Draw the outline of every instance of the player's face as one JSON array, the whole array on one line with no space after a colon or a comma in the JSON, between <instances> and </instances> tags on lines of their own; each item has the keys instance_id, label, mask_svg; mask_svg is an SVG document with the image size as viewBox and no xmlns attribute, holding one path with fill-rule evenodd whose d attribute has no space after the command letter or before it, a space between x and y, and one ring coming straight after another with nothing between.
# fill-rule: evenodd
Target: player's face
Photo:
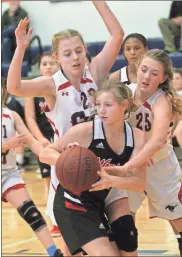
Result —
<instances>
[{"instance_id":1,"label":"player's face","mask_svg":"<svg viewBox=\"0 0 182 257\"><path fill-rule=\"evenodd\" d=\"M130 39L126 40L124 47L124 53L126 60L127 58L128 64L135 64L136 62L140 57L140 56L146 52L147 48L145 48L143 44L139 39L135 38L128 38Z\"/></svg>"},{"instance_id":2,"label":"player's face","mask_svg":"<svg viewBox=\"0 0 182 257\"><path fill-rule=\"evenodd\" d=\"M74 37L67 39L65 39L61 40L59 44L58 55L57 59L61 66L65 74L69 77L80 77L82 76L86 61L86 50L81 40L78 36L74 36Z\"/></svg>"},{"instance_id":3,"label":"player's face","mask_svg":"<svg viewBox=\"0 0 182 257\"><path fill-rule=\"evenodd\" d=\"M182 75L179 73L173 73L173 85L174 89L178 91L178 90L182 90Z\"/></svg>"},{"instance_id":4,"label":"player's face","mask_svg":"<svg viewBox=\"0 0 182 257\"><path fill-rule=\"evenodd\" d=\"M152 96L155 92L160 84L164 82L166 79L164 73L164 69L163 65L159 62L149 57L145 57L141 62L138 68L137 75L137 84L141 92L145 93L148 97Z\"/></svg>"},{"instance_id":5,"label":"player's face","mask_svg":"<svg viewBox=\"0 0 182 257\"><path fill-rule=\"evenodd\" d=\"M40 65L39 70L40 68L40 73L44 76L51 76L58 70L58 66L55 60L50 56L43 56L41 59Z\"/></svg>"},{"instance_id":6,"label":"player's face","mask_svg":"<svg viewBox=\"0 0 182 257\"><path fill-rule=\"evenodd\" d=\"M123 101L123 104L119 104L116 100L113 93L111 92L104 92L102 93L101 93L97 96L95 104L96 104L97 113L100 119L106 124L111 124L120 121L124 119L124 111L126 110L127 106L126 101L127 103L127 100Z\"/></svg>"}]
</instances>

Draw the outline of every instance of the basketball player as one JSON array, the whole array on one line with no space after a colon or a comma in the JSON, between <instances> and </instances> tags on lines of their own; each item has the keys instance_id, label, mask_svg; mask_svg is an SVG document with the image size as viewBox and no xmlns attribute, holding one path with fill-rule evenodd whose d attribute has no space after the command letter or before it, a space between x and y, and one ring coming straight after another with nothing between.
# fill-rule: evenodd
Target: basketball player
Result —
<instances>
[{"instance_id":1,"label":"basketball player","mask_svg":"<svg viewBox=\"0 0 182 257\"><path fill-rule=\"evenodd\" d=\"M17 47L8 72L7 85L9 92L17 96L25 96L29 97L38 96L43 96L48 104L49 110L46 114L55 131L55 139L62 136L71 126L83 121L90 115L92 110L89 93L97 90L99 85L107 76L119 52L124 34L122 27L114 15L109 8L105 1L93 1L93 4L103 20L110 34L110 36L103 49L90 63L89 68L85 66L86 48L82 36L78 31L72 30L66 30L54 35L52 42L53 50L53 55L60 67L60 69L52 78L43 76L32 80L21 80L21 67L25 51L29 44L32 31L31 27L26 34L26 30L29 22L28 18L21 21L16 31L16 35ZM54 168L51 167L51 181L48 200L48 213L51 217L52 222L56 225L53 213L53 201L56 189L58 185L58 181L55 174Z\"/></svg>"},{"instance_id":2,"label":"basketball player","mask_svg":"<svg viewBox=\"0 0 182 257\"><path fill-rule=\"evenodd\" d=\"M123 45L123 53L128 63L128 65L113 73L110 76L111 79L116 79L116 81L120 81L128 85L132 83L136 83L137 75L137 62L140 58L142 54L144 54L147 50L147 39L141 34L135 33L134 33L127 35L123 42L122 47Z\"/></svg>"},{"instance_id":3,"label":"basketball player","mask_svg":"<svg viewBox=\"0 0 182 257\"><path fill-rule=\"evenodd\" d=\"M49 141L53 141L54 135L54 131L45 114L42 110L42 107L46 100L42 97L28 97L26 98L25 99L25 116L27 124L28 127L33 136L38 140L43 147L47 146L51 142ZM43 76L51 76L57 72L58 68L56 61L52 58L51 53L48 53L48 52L43 54L40 58L39 62L39 66L40 74ZM42 163L38 160L39 167L41 172L41 175L45 183L45 191L46 199L48 194L50 182L50 172L51 168L49 165ZM50 232L52 236L57 237L55 236L60 236L60 232L57 226L54 225Z\"/></svg>"},{"instance_id":4,"label":"basketball player","mask_svg":"<svg viewBox=\"0 0 182 257\"><path fill-rule=\"evenodd\" d=\"M54 201L54 212L56 220L71 254L77 253L81 248L90 256L115 256L119 254L111 246L104 230L98 227L102 220L99 214L106 207L115 241L122 256L131 256L131 252L137 249L136 240L137 232L131 215L130 215L127 197L118 201L122 207L114 210L112 209L114 189L94 193L88 192L84 192L79 196L74 194L63 188L59 184ZM122 165L126 162L143 146L144 142L143 132L138 129L132 129L128 123L124 121L124 116L129 104L128 100L130 96L128 88L120 83L116 84L111 81L107 81L103 85L96 93L95 100L98 116L94 120L74 126L60 139L54 143L44 148L39 157L41 161L46 162L51 165L55 165L62 151L63 146L66 146L73 142L77 142L80 146L88 148L96 154L100 161L101 166L114 165ZM119 188L140 191L144 190L145 182L145 164L126 177L118 178Z\"/></svg>"},{"instance_id":5,"label":"basketball player","mask_svg":"<svg viewBox=\"0 0 182 257\"><path fill-rule=\"evenodd\" d=\"M132 90L136 105L138 105L138 109L130 115L129 121L131 125L136 127L144 131L146 135L147 142L138 154L131 160L121 167L109 167L105 169L108 172L114 173L115 175L120 172L125 173L147 161L150 158L152 158L153 165L147 168L147 182L145 192L133 192L129 191L129 198L130 210L135 214L141 205L143 200L148 196L150 217L159 217L169 220L174 226L179 233L178 237L179 249L182 256L182 188L180 179L181 173L179 164L173 150L172 146L168 140L168 134L171 128L173 119L176 115L182 115L182 99L176 97L171 86L173 75L171 60L165 52L156 48L145 53L140 60L137 75L137 85L128 85ZM106 187L104 180L102 185L95 185L98 189L102 189Z\"/></svg>"},{"instance_id":6,"label":"basketball player","mask_svg":"<svg viewBox=\"0 0 182 257\"><path fill-rule=\"evenodd\" d=\"M15 147L22 146L27 143L33 152L38 156L42 147L38 142L29 132L24 123L20 117L16 112L12 111L7 108L3 106L2 109L2 179L2 200L10 203L15 208L16 208L20 216L27 222L38 238L42 243L46 250L49 256L63 256L59 249L57 249L50 234L48 230L47 225L43 217L31 199L25 187L25 183L20 175L20 173L16 164L16 156ZM3 88L2 92L3 98L4 103L5 101L5 88ZM16 135L16 130L20 134Z\"/></svg>"}]
</instances>

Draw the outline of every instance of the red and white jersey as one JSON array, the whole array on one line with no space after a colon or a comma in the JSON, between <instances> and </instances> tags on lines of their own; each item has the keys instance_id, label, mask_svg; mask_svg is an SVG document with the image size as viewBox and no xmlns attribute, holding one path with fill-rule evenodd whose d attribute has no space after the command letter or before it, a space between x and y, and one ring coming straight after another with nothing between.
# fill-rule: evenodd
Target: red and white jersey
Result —
<instances>
[{"instance_id":1,"label":"red and white jersey","mask_svg":"<svg viewBox=\"0 0 182 257\"><path fill-rule=\"evenodd\" d=\"M46 116L47 116L55 132L55 138L60 137L72 126L84 121L88 117L90 116L93 110L90 94L98 90L98 88L90 74L88 67L85 67L83 76L82 77L80 85L80 91L78 91L64 75L61 70L60 70L53 75L53 79L55 84L56 90L56 102L52 111L46 112Z\"/></svg>"},{"instance_id":2,"label":"red and white jersey","mask_svg":"<svg viewBox=\"0 0 182 257\"><path fill-rule=\"evenodd\" d=\"M2 144L13 137L16 133L13 116L11 110L5 107L3 107L2 110ZM14 149L10 149L3 153L2 154L1 158L2 164L2 173L7 173L8 171L12 171L17 170L16 159L16 154Z\"/></svg>"},{"instance_id":3,"label":"red and white jersey","mask_svg":"<svg viewBox=\"0 0 182 257\"><path fill-rule=\"evenodd\" d=\"M46 112L45 113L55 132L54 137L54 141L59 138L62 137L69 128L83 121L92 114L93 108L92 99L90 94L98 90L98 88L90 74L88 67L85 67L83 75L81 80L80 87L80 91L78 91L64 75L61 70L60 70L53 75L53 79L55 84L56 90L56 102L53 110ZM55 191L59 182L58 181L55 172L55 167L51 165L51 184Z\"/></svg>"},{"instance_id":4,"label":"red and white jersey","mask_svg":"<svg viewBox=\"0 0 182 257\"><path fill-rule=\"evenodd\" d=\"M151 97L146 100L142 106L138 108L135 112L131 112L128 121L131 125L131 126L136 127L145 132L146 138L146 140L149 140L151 136L152 126L153 120L152 105L154 104L158 97L165 94L165 92L160 89L158 89ZM170 140L167 140L166 144L164 146L161 150L157 151L155 155L152 158L154 162L158 162L158 161L168 157L170 154L173 148L170 142ZM132 90L133 95L134 97L135 93L137 86L137 85L133 83L127 86ZM171 126L169 129L169 134L171 130Z\"/></svg>"}]
</instances>

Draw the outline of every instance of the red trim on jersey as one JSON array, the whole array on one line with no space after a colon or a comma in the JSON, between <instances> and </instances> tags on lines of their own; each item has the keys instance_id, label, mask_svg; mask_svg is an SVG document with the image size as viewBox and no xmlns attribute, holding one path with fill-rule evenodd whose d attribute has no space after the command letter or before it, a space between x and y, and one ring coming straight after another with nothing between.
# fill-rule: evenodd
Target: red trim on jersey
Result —
<instances>
[{"instance_id":1,"label":"red trim on jersey","mask_svg":"<svg viewBox=\"0 0 182 257\"><path fill-rule=\"evenodd\" d=\"M181 203L182 203L182 185L181 183L181 187L178 194L178 198Z\"/></svg>"},{"instance_id":2,"label":"red trim on jersey","mask_svg":"<svg viewBox=\"0 0 182 257\"><path fill-rule=\"evenodd\" d=\"M149 217L150 219L157 218L159 217L157 216L153 216Z\"/></svg>"},{"instance_id":3,"label":"red trim on jersey","mask_svg":"<svg viewBox=\"0 0 182 257\"><path fill-rule=\"evenodd\" d=\"M93 82L92 80L88 78L84 79L82 77L81 82L83 84L90 83L94 83Z\"/></svg>"},{"instance_id":4,"label":"red trim on jersey","mask_svg":"<svg viewBox=\"0 0 182 257\"><path fill-rule=\"evenodd\" d=\"M12 189L16 189L17 190L23 188L25 188L25 184L17 184L13 186L8 188L9 189L5 189L7 190L2 194L1 200L5 202L7 202L7 200L5 198L8 192L12 190Z\"/></svg>"},{"instance_id":5,"label":"red trim on jersey","mask_svg":"<svg viewBox=\"0 0 182 257\"><path fill-rule=\"evenodd\" d=\"M56 189L51 180L51 184L55 192L56 192Z\"/></svg>"},{"instance_id":6,"label":"red trim on jersey","mask_svg":"<svg viewBox=\"0 0 182 257\"><path fill-rule=\"evenodd\" d=\"M55 124L55 123L48 118L48 120L52 126L53 126L55 130L55 134L57 134L59 138L59 133L58 129L56 129Z\"/></svg>"},{"instance_id":7,"label":"red trim on jersey","mask_svg":"<svg viewBox=\"0 0 182 257\"><path fill-rule=\"evenodd\" d=\"M65 204L66 208L79 211L86 212L88 211L83 207L78 205L76 205L67 201L65 201Z\"/></svg>"},{"instance_id":8,"label":"red trim on jersey","mask_svg":"<svg viewBox=\"0 0 182 257\"><path fill-rule=\"evenodd\" d=\"M10 115L8 114L2 114L2 117L11 119Z\"/></svg>"},{"instance_id":9,"label":"red trim on jersey","mask_svg":"<svg viewBox=\"0 0 182 257\"><path fill-rule=\"evenodd\" d=\"M58 87L58 91L62 90L71 86L72 85L70 81L67 81L67 82L63 84Z\"/></svg>"},{"instance_id":10,"label":"red trim on jersey","mask_svg":"<svg viewBox=\"0 0 182 257\"><path fill-rule=\"evenodd\" d=\"M146 100L143 105L145 107L151 111L151 106Z\"/></svg>"}]
</instances>

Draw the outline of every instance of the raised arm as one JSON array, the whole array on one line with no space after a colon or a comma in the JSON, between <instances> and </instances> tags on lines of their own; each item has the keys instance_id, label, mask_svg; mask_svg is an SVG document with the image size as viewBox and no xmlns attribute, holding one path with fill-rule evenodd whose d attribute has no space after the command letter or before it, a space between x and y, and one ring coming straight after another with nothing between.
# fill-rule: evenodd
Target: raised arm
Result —
<instances>
[{"instance_id":1,"label":"raised arm","mask_svg":"<svg viewBox=\"0 0 182 257\"><path fill-rule=\"evenodd\" d=\"M105 1L93 1L93 3L103 20L110 34L110 36L105 45L102 51L94 58L93 59L90 65L90 71L97 85L99 85L106 77L114 63L117 57L120 50L124 35L124 32L119 22L113 13L110 9Z\"/></svg>"},{"instance_id":2,"label":"raised arm","mask_svg":"<svg viewBox=\"0 0 182 257\"><path fill-rule=\"evenodd\" d=\"M26 17L24 20L21 20L15 32L17 46L11 63L9 69L7 79L7 89L10 94L18 96L36 96L55 95L54 89L54 83L51 77L41 77L31 80L22 80L21 82L21 69L24 56L26 49L29 45L31 37L32 32L32 28L28 29L28 33L26 32L29 21Z\"/></svg>"}]
</instances>

